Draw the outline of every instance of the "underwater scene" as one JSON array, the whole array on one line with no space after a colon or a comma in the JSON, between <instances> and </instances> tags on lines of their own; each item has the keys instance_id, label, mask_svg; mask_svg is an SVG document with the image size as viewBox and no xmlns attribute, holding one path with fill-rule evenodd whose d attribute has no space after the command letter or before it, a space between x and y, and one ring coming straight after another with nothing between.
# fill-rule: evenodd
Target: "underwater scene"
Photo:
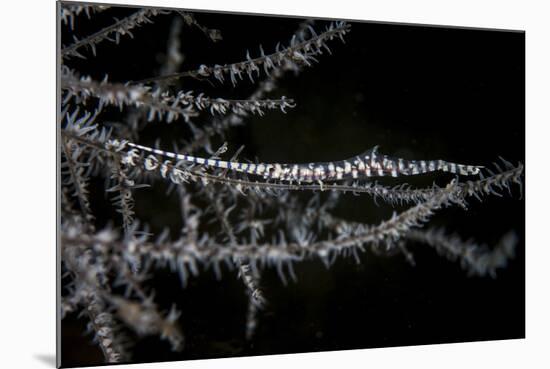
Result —
<instances>
[{"instance_id":1,"label":"underwater scene","mask_svg":"<svg viewBox=\"0 0 550 369\"><path fill-rule=\"evenodd\" d=\"M61 365L65 367L294 353L525 338L525 32L377 22L64 3L58 4L59 35L58 114L61 291Z\"/></svg>"}]
</instances>

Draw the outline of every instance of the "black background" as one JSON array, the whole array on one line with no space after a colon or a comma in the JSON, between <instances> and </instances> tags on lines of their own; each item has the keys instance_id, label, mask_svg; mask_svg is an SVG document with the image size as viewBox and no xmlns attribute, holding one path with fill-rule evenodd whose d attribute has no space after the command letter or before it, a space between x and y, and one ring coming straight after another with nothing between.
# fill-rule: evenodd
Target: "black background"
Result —
<instances>
[{"instance_id":1,"label":"black background","mask_svg":"<svg viewBox=\"0 0 550 369\"><path fill-rule=\"evenodd\" d=\"M334 55L323 54L312 68L306 68L297 76L287 75L270 97L285 96L295 99L297 106L286 114L275 111L248 120L244 126L233 129L226 139L232 153L244 143L245 149L239 157L270 162L302 162L337 160L353 156L378 144L382 153L412 159L442 159L463 163L489 166L501 156L515 163L525 160L524 83L525 33L518 32L379 23L354 22L344 45L337 39L328 44ZM140 362L302 352L517 338L524 337L524 232L525 212L520 193L515 188L512 196L486 198L483 203L472 199L469 210L447 209L437 214L430 223L493 246L506 231L513 229L521 236L516 259L495 278L469 278L457 263L449 262L424 245L410 244L417 266L410 266L401 255L383 258L368 252L361 255L361 265L350 259L340 259L328 270L319 260L296 264L297 281L284 286L273 269L265 271L261 282L270 307L260 315L257 334L250 344L244 340L247 296L234 271L225 270L221 282L208 269L183 289L177 275L161 269L147 285L155 290L158 304L166 311L174 302L182 311L181 326L187 340L184 352L171 353L168 344L153 337L139 339L128 333L135 342L132 362ZM260 43L267 52L273 51L277 42L288 43L292 34L303 19L194 12L198 22L207 27L221 29L223 41L213 44L197 29L184 26L181 41L185 59L181 70L195 69L201 64L224 64L244 60L247 48L253 57L258 56ZM154 23L133 30L134 39L123 37L119 46L105 41L97 46L98 56L83 60L70 60L69 66L98 80L108 73L110 81L124 82L156 75L174 14L154 17ZM99 364L104 360L85 332L86 319L71 315L62 322L62 366ZM164 197L165 185L157 184L152 189L136 193L136 214L158 231L167 225L177 235L179 207L173 197ZM335 213L347 219L375 224L401 209L373 203L371 197L344 195ZM212 97L245 98L255 88L247 78L236 87L185 80L180 88L203 92ZM146 128L139 142L150 145L159 136L164 147L189 136L182 123L153 123ZM112 8L92 18L79 17L75 34L80 37L110 24L115 16L121 17L136 11L131 8ZM101 191L104 182L98 180L92 206L97 213L99 226L119 217ZM435 182L443 184L453 177L440 175L406 179L408 183L421 186ZM111 120L121 119L115 108L99 117ZM328 22L319 19L313 27L320 33ZM67 29L62 26L63 44L72 42ZM210 119L205 114L193 121L198 125ZM385 183L402 183L388 178Z\"/></svg>"}]
</instances>

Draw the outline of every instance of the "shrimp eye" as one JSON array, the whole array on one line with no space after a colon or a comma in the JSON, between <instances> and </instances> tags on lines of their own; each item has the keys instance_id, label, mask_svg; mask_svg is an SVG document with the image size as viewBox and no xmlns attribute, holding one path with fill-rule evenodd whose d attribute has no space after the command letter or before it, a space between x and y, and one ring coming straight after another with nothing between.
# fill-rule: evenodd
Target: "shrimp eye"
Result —
<instances>
[{"instance_id":1,"label":"shrimp eye","mask_svg":"<svg viewBox=\"0 0 550 369\"><path fill-rule=\"evenodd\" d=\"M268 178L271 177L274 171L274 168L271 166L266 166L264 173L264 178Z\"/></svg>"},{"instance_id":2,"label":"shrimp eye","mask_svg":"<svg viewBox=\"0 0 550 369\"><path fill-rule=\"evenodd\" d=\"M274 177L275 176L276 168L272 166L268 168L268 172L271 177Z\"/></svg>"}]
</instances>

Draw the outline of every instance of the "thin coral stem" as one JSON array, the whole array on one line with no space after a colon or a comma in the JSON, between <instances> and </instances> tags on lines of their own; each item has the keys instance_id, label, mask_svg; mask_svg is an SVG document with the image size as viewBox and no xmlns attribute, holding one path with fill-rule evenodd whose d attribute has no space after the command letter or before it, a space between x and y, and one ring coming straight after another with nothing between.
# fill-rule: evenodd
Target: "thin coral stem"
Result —
<instances>
[{"instance_id":1,"label":"thin coral stem","mask_svg":"<svg viewBox=\"0 0 550 369\"><path fill-rule=\"evenodd\" d=\"M232 186L241 191L247 190L258 191L262 190L317 191L328 191L349 192L357 194L364 193L392 202L415 202L427 200L440 193L444 190L439 187L416 189L400 186L391 188L371 183L354 182L350 184L313 184L287 183L272 181L255 181L247 179L235 178L224 175L209 174L209 173L181 168L174 163L169 161L153 164L145 158L131 153L127 159L128 164L146 172L153 172L158 176L180 185L187 181L197 181L205 183L218 183ZM498 189L509 188L512 183L522 184L520 177L523 173L523 164L519 163L516 167L508 165L507 169L486 178L461 182L455 182L456 196L463 198L474 196L479 199L481 195L495 194ZM61 132L78 141L102 151L108 151L103 143L72 135L70 132Z\"/></svg>"},{"instance_id":2,"label":"thin coral stem","mask_svg":"<svg viewBox=\"0 0 550 369\"><path fill-rule=\"evenodd\" d=\"M247 51L247 57L245 61L230 64L209 66L202 65L197 69L139 80L130 83L137 84L145 84L153 82L173 80L188 77L200 79L213 76L222 83L224 80L224 75L229 76L234 86L237 82L236 76L242 80L242 73L247 74L250 79L253 80L253 73L260 74L260 66L267 73L271 70L284 65L287 63L293 64L310 65L315 60L314 55L322 54L322 47L329 51L326 41L339 37L343 42L343 36L350 30L350 25L344 22L336 22L330 24L324 32L309 39L299 42L293 37L288 47L284 47L279 51L279 44L275 52L266 55L262 47L260 45L260 52L261 56L255 58L251 58Z\"/></svg>"},{"instance_id":3,"label":"thin coral stem","mask_svg":"<svg viewBox=\"0 0 550 369\"><path fill-rule=\"evenodd\" d=\"M444 256L451 260L459 260L463 268L467 269L469 274L480 276L491 275L494 279L497 269L506 267L509 260L515 256L515 251L518 241L518 236L513 232L509 232L503 236L499 242L491 249L485 245L481 245L472 241L463 241L458 235L446 235L443 229L430 229L426 230L414 230L404 235L407 239L429 245L437 250L439 254Z\"/></svg>"},{"instance_id":4,"label":"thin coral stem","mask_svg":"<svg viewBox=\"0 0 550 369\"><path fill-rule=\"evenodd\" d=\"M229 244L221 245L204 236L200 243L191 242L186 238L182 238L173 242L133 242L131 250L124 242L111 241L107 244L103 241L102 237L79 234L68 230L62 234L63 242L68 245L87 245L92 248L100 245L131 253L136 253L142 257L160 261L167 258L182 267L199 263L214 264L229 260L243 259L263 264L270 264L278 266L310 256L316 256L326 261L330 255L339 255L350 249L364 250L364 245L373 244L398 239L413 229L428 221L438 209L453 203L460 203L461 199L454 196L457 192L456 184L451 183L437 195L426 201L416 205L374 226L367 226L351 234L334 239L330 239L305 243L286 242L283 238L276 243L255 244L251 243ZM113 236L103 238L113 240Z\"/></svg>"},{"instance_id":5,"label":"thin coral stem","mask_svg":"<svg viewBox=\"0 0 550 369\"><path fill-rule=\"evenodd\" d=\"M74 157L74 151L72 150L70 141L65 138L62 142L62 148L65 160L65 164L68 171L69 180L74 189L74 196L78 199L79 208L82 214L83 220L89 224L92 228L92 222L94 218L91 209L88 197L87 184L87 179L83 173L83 168Z\"/></svg>"},{"instance_id":6,"label":"thin coral stem","mask_svg":"<svg viewBox=\"0 0 550 369\"><path fill-rule=\"evenodd\" d=\"M213 98L200 94L195 96L192 91L181 91L174 95L160 89L152 90L148 87L140 85L131 85L116 83L109 83L105 78L102 82L95 81L88 77L77 78L73 72L67 70L61 81L61 88L70 94L84 101L89 97L97 98L101 107L105 105L111 105L120 107L127 106L145 107L149 109L149 121L156 117L160 119L164 119L169 123L181 116L188 123L192 117L198 116L198 111L206 110L213 115L223 115L230 112L238 114L250 113L261 115L265 114L264 110L278 109L285 113L285 109L294 107L294 101L283 96L279 99L235 99Z\"/></svg>"},{"instance_id":7,"label":"thin coral stem","mask_svg":"<svg viewBox=\"0 0 550 369\"><path fill-rule=\"evenodd\" d=\"M80 40L75 41L74 43L61 49L61 54L62 58L66 58L72 56L82 57L78 50L85 46L91 48L93 53L95 54L95 49L97 44L105 40L109 40L118 43L121 35L129 35L133 37L131 30L132 29L146 23L152 23L151 17L161 14L165 14L169 12L158 9L149 8L140 10L95 33ZM109 38L114 35L114 39Z\"/></svg>"}]
</instances>

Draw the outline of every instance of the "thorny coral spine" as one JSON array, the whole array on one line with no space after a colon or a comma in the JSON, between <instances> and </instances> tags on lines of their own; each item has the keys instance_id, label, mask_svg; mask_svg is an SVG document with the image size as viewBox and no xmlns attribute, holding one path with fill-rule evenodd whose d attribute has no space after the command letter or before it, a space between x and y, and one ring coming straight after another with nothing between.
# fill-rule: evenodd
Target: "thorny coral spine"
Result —
<instances>
[{"instance_id":1,"label":"thorny coral spine","mask_svg":"<svg viewBox=\"0 0 550 369\"><path fill-rule=\"evenodd\" d=\"M378 155L378 145L361 154L349 159L339 161L298 164L260 163L248 163L225 161L214 158L208 159L160 150L132 143L126 141L126 145L135 149L174 159L205 166L231 170L275 180L307 182L320 181L333 181L354 178L390 176L394 177L414 175L440 171L463 175L478 175L482 166L466 165L440 160L407 160L400 158L393 158L386 155ZM156 165L157 159L153 156L149 156L146 160L149 166Z\"/></svg>"}]
</instances>

